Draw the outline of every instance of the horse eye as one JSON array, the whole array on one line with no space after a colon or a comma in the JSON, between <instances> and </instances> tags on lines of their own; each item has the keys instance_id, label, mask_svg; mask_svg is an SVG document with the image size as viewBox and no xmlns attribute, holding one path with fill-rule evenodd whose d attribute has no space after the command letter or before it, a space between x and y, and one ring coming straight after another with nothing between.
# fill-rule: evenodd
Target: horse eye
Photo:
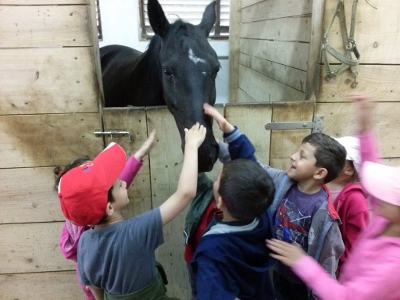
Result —
<instances>
[{"instance_id":1,"label":"horse eye","mask_svg":"<svg viewBox=\"0 0 400 300\"><path fill-rule=\"evenodd\" d=\"M172 71L170 70L172 69L166 68L163 69L164 74L168 77L172 77L173 75Z\"/></svg>"},{"instance_id":2,"label":"horse eye","mask_svg":"<svg viewBox=\"0 0 400 300\"><path fill-rule=\"evenodd\" d=\"M214 78L216 77L220 69L220 66L217 67L213 70L212 75Z\"/></svg>"}]
</instances>

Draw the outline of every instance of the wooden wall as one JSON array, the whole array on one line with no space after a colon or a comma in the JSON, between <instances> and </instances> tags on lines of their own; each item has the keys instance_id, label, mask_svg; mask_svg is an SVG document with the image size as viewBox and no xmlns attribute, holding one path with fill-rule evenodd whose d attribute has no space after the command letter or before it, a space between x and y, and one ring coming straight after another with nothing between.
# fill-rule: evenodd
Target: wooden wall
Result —
<instances>
[{"instance_id":1,"label":"wooden wall","mask_svg":"<svg viewBox=\"0 0 400 300\"><path fill-rule=\"evenodd\" d=\"M230 86L229 103L257 102L261 103L283 101L301 101L306 99L308 60L310 48L312 1L308 0L241 0L231 2L230 37Z\"/></svg>"},{"instance_id":2,"label":"wooden wall","mask_svg":"<svg viewBox=\"0 0 400 300\"><path fill-rule=\"evenodd\" d=\"M356 89L350 86L354 80L350 71L344 71L336 80L329 82L323 79L325 72L320 61L321 88L317 101L315 114L324 116L324 132L334 136L339 136L356 134L356 123L353 106L346 97L347 93L360 92L370 95L376 103L374 114L377 134L380 142L380 148L382 155L386 159L388 164L396 165L400 163L400 133L399 128L400 124L397 112L400 108L400 21L398 14L400 10L400 1L396 0L383 3L370 1L379 8L375 9L363 1L358 1L355 31L355 38L361 57L361 64L355 68L358 72ZM335 49L342 49L337 19L329 35L329 42ZM325 24L331 16L336 1L326 1L325 12ZM350 22L352 0L345 0L347 19ZM336 61L331 59L332 64Z\"/></svg>"},{"instance_id":3,"label":"wooden wall","mask_svg":"<svg viewBox=\"0 0 400 300\"><path fill-rule=\"evenodd\" d=\"M382 155L390 165L400 163L400 143L397 114L400 104L399 90L400 86L399 66L400 60L400 20L397 15L400 10L400 1L396 0L384 4L372 2L379 8L375 9L365 1L358 1L356 20L355 38L361 57L361 64L355 68L358 72L356 88L351 87L354 80L349 70L342 73L334 80L329 82L324 79L325 73L320 54L322 37L337 1L247 0L231 1L230 37L230 103L267 103L273 101L283 102L273 105L273 120L283 122L306 120L312 121L314 116L324 116L323 131L333 136L354 135L357 131L353 106L346 97L347 93L358 92L369 94L377 103L375 111L376 129L381 146ZM278 167L284 165L279 162L279 156L284 157L295 149L294 145L298 142L300 133L292 130L280 131L273 130L271 134L271 165ZM337 17L329 33L329 43L340 52L343 48ZM351 12L353 0L344 0L348 30L350 28ZM284 113L289 101L296 101L298 112L292 115ZM315 106L306 108L299 101L306 99L307 106L311 101ZM332 67L336 70L338 62L329 57ZM294 96L293 90L303 94L303 98ZM293 145L288 149L281 145ZM275 111L275 107L283 108Z\"/></svg>"},{"instance_id":4,"label":"wooden wall","mask_svg":"<svg viewBox=\"0 0 400 300\"><path fill-rule=\"evenodd\" d=\"M54 181L52 170L55 165L66 164L72 159L85 154L93 156L104 147L103 140L93 137L94 128L102 128L98 104L100 95L95 66L95 47L92 43L91 16L92 10L85 0L0 0L0 141L0 202L2 208L0 214L0 299L84 299L75 277L75 264L63 257L58 245L64 218L60 210L57 194L53 189Z\"/></svg>"}]
</instances>

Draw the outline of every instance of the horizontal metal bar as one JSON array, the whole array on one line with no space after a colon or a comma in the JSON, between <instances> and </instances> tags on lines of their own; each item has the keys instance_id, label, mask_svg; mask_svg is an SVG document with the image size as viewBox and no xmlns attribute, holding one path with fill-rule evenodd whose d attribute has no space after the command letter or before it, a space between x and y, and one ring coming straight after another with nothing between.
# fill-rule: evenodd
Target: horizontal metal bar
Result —
<instances>
[{"instance_id":1,"label":"horizontal metal bar","mask_svg":"<svg viewBox=\"0 0 400 300\"><path fill-rule=\"evenodd\" d=\"M110 136L112 140L113 138L113 136L127 136L130 143L131 141L131 136L129 131L123 130L112 130L102 131L98 129L97 128L94 132L94 135L97 137L106 136Z\"/></svg>"},{"instance_id":2,"label":"horizontal metal bar","mask_svg":"<svg viewBox=\"0 0 400 300\"><path fill-rule=\"evenodd\" d=\"M314 127L313 122L271 122L273 123L269 123L265 124L265 129L270 130L281 130L300 129L311 129Z\"/></svg>"}]
</instances>

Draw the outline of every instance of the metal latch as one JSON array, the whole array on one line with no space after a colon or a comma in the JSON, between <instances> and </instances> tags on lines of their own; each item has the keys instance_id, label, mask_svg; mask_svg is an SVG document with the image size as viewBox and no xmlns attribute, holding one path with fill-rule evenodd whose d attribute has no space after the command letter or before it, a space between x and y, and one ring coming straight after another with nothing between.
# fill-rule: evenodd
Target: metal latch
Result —
<instances>
[{"instance_id":1,"label":"metal latch","mask_svg":"<svg viewBox=\"0 0 400 300\"><path fill-rule=\"evenodd\" d=\"M126 136L128 137L128 141L131 142L131 136L129 131L123 130L114 130L102 131L99 129L95 129L94 134L96 137L109 136L113 139L113 136Z\"/></svg>"},{"instance_id":2,"label":"metal latch","mask_svg":"<svg viewBox=\"0 0 400 300\"><path fill-rule=\"evenodd\" d=\"M285 130L304 129L312 129L312 133L318 132L322 132L323 126L323 121L324 117L322 116L315 116L313 122L307 122L309 121L301 122L274 122L268 123L265 125L265 129L268 130Z\"/></svg>"}]
</instances>

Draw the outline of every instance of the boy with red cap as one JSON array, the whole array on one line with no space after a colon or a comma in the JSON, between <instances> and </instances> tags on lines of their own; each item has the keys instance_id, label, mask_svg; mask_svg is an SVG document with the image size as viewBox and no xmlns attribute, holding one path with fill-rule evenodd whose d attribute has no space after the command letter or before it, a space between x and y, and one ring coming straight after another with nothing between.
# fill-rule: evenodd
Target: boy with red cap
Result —
<instances>
[{"instance_id":1,"label":"boy with red cap","mask_svg":"<svg viewBox=\"0 0 400 300\"><path fill-rule=\"evenodd\" d=\"M359 94L352 94L352 99L357 105L357 112L360 129L359 139L362 165L361 170L361 183L368 194L373 210L373 214L367 227L360 235L342 268L342 272L338 282L334 280L310 257L305 254L299 247L278 240L267 240L267 246L276 253L272 256L288 266L308 285L321 300L340 300L344 299L361 300L379 299L392 300L400 300L400 295L398 271L400 266L400 167L392 167L383 165L379 163L377 148L370 124L372 107L367 97Z\"/></svg>"},{"instance_id":2,"label":"boy with red cap","mask_svg":"<svg viewBox=\"0 0 400 300\"><path fill-rule=\"evenodd\" d=\"M163 235L162 226L168 223L187 206L196 193L196 188L198 148L204 140L206 131L204 126L196 124L189 130L185 129L186 134L185 141L184 161L176 192L159 207L128 220L124 220L121 214L122 210L129 202L125 181L118 179L124 169L126 161L126 154L119 145L112 143L93 160L71 170L62 177L59 184L59 195L61 207L65 217L77 225L93 225L92 229L84 232L80 238L78 246L78 266L81 283L88 286L97 299L167 299L161 276L156 270L155 249L163 243ZM148 153L154 144L154 134L153 139L149 144Z\"/></svg>"}]
</instances>

